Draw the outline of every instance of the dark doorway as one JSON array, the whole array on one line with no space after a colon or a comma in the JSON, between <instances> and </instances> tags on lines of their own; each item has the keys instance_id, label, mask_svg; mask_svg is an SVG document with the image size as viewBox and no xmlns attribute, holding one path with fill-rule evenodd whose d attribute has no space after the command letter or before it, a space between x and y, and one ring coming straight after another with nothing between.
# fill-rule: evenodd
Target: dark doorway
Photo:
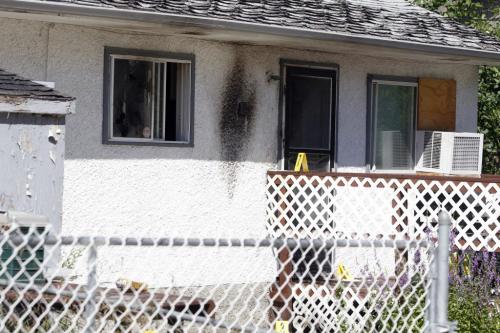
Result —
<instances>
[{"instance_id":1,"label":"dark doorway","mask_svg":"<svg viewBox=\"0 0 500 333\"><path fill-rule=\"evenodd\" d=\"M334 163L334 130L336 98L336 70L304 67L286 66L285 94L284 168L289 170L294 168L298 153L303 152L307 154L310 170L330 171Z\"/></svg>"}]
</instances>

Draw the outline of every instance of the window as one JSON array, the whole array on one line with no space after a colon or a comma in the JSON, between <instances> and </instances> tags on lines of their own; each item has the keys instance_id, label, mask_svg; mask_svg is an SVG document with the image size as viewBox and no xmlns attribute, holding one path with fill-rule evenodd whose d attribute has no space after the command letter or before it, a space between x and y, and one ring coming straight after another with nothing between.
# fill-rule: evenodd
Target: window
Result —
<instances>
[{"instance_id":1,"label":"window","mask_svg":"<svg viewBox=\"0 0 500 333\"><path fill-rule=\"evenodd\" d=\"M405 80L391 77L385 78L369 77L369 84L371 99L370 103L371 135L368 136L371 140L369 145L371 154L369 160L372 170L399 171L404 171L413 170L415 163L415 151L414 147L415 135L415 126L417 99L417 89L418 85L416 80Z\"/></svg>"},{"instance_id":2,"label":"window","mask_svg":"<svg viewBox=\"0 0 500 333\"><path fill-rule=\"evenodd\" d=\"M105 74L105 103L103 138L104 143L122 144L165 145L192 145L193 133L193 101L192 90L194 58L190 55L167 54L156 52L145 52L141 51L106 48L105 55L106 59Z\"/></svg>"}]
</instances>

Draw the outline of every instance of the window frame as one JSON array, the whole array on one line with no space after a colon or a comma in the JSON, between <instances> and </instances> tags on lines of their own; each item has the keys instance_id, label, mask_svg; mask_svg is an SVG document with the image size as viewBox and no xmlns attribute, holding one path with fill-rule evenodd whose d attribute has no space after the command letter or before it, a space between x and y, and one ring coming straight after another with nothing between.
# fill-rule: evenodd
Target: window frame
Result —
<instances>
[{"instance_id":1,"label":"window frame","mask_svg":"<svg viewBox=\"0 0 500 333\"><path fill-rule=\"evenodd\" d=\"M366 126L366 162L366 171L373 173L392 173L396 174L401 173L416 173L415 169L416 163L416 139L418 112L418 78L414 77L368 74L367 81L367 103ZM410 86L415 88L415 92L414 113L412 119L413 134L411 146L411 156L413 164L413 169L375 169L375 165L374 161L375 155L374 151L376 144L375 139L376 127L376 118L374 105L372 100L373 96L373 83L382 83L401 86Z\"/></svg>"},{"instance_id":2,"label":"window frame","mask_svg":"<svg viewBox=\"0 0 500 333\"><path fill-rule=\"evenodd\" d=\"M157 146L176 147L194 147L194 128L195 74L195 57L193 54L181 53L174 53L158 51L109 47L104 47L104 54L103 89L103 111L102 134L102 144L109 145ZM134 60L155 61L158 63L165 63L169 62L190 64L189 83L189 108L187 114L188 118L188 141L167 141L155 139L113 137L112 119L113 115L113 106L114 59L122 59ZM152 126L151 130L154 130Z\"/></svg>"}]
</instances>

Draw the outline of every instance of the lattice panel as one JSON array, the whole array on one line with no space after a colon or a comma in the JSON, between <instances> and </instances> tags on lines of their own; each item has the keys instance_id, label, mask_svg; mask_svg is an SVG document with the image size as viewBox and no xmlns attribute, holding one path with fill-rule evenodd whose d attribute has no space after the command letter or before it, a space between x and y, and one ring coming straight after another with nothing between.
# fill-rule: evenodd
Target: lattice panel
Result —
<instances>
[{"instance_id":1,"label":"lattice panel","mask_svg":"<svg viewBox=\"0 0 500 333\"><path fill-rule=\"evenodd\" d=\"M455 245L460 249L500 251L500 182L482 182L385 178L374 178L351 176L289 174L269 173L267 183L267 224L269 232L275 237L335 238L340 237L393 237L398 239L413 238L426 238L436 230L438 213L442 208L452 216Z\"/></svg>"}]
</instances>

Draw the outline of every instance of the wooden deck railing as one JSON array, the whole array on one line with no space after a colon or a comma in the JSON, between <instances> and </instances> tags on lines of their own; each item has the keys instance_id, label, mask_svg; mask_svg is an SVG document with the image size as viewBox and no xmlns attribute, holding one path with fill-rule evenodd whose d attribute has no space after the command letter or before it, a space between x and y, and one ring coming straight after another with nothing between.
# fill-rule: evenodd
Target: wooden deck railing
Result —
<instances>
[{"instance_id":1,"label":"wooden deck railing","mask_svg":"<svg viewBox=\"0 0 500 333\"><path fill-rule=\"evenodd\" d=\"M443 176L424 174L335 173L319 172L299 173L286 171L269 171L267 185L267 219L269 231L274 237L359 237L424 238L436 230L438 212L443 209L452 216L455 246L460 249L500 251L500 176L486 175L479 177Z\"/></svg>"}]
</instances>

